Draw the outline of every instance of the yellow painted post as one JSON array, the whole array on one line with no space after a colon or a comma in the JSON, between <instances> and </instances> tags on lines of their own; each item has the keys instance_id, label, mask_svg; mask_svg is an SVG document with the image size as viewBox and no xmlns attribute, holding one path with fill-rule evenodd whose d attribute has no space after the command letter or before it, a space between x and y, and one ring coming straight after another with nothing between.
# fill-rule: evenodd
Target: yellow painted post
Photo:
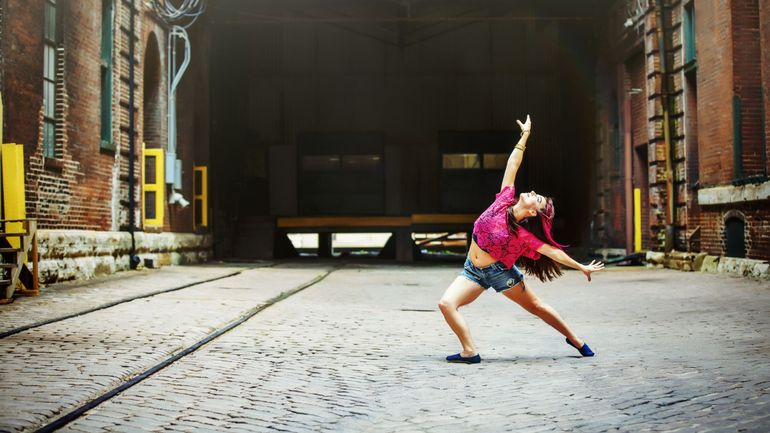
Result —
<instances>
[{"instance_id":1,"label":"yellow painted post","mask_svg":"<svg viewBox=\"0 0 770 433\"><path fill-rule=\"evenodd\" d=\"M634 236L635 252L638 252L642 250L642 244L641 209L641 188L634 188Z\"/></svg>"},{"instance_id":2,"label":"yellow painted post","mask_svg":"<svg viewBox=\"0 0 770 433\"><path fill-rule=\"evenodd\" d=\"M144 227L163 227L164 220L165 198L164 165L164 153L163 149L146 149L143 143L142 162L142 221Z\"/></svg>"},{"instance_id":3,"label":"yellow painted post","mask_svg":"<svg viewBox=\"0 0 770 433\"><path fill-rule=\"evenodd\" d=\"M0 146L3 142L3 110L2 93L0 91ZM0 196L2 193L2 168L0 163ZM0 199L0 219L4 218L3 217L3 210L2 199Z\"/></svg>"},{"instance_id":4,"label":"yellow painted post","mask_svg":"<svg viewBox=\"0 0 770 433\"><path fill-rule=\"evenodd\" d=\"M2 98L2 94L0 91L0 144L4 143L3 142L3 107Z\"/></svg>"},{"instance_id":5,"label":"yellow painted post","mask_svg":"<svg viewBox=\"0 0 770 433\"><path fill-rule=\"evenodd\" d=\"M207 176L207 166L194 166L193 189L193 204L194 228L208 228L208 202L207 193L208 189Z\"/></svg>"},{"instance_id":6,"label":"yellow painted post","mask_svg":"<svg viewBox=\"0 0 770 433\"><path fill-rule=\"evenodd\" d=\"M0 147L0 159L2 159L2 179L4 219L11 220L22 219L26 219L25 208L25 201L24 168L23 146L19 144L6 143ZM24 232L24 227L23 222L14 222L5 224L5 231L9 233ZM21 246L19 237L9 237L8 240L14 249Z\"/></svg>"}]
</instances>

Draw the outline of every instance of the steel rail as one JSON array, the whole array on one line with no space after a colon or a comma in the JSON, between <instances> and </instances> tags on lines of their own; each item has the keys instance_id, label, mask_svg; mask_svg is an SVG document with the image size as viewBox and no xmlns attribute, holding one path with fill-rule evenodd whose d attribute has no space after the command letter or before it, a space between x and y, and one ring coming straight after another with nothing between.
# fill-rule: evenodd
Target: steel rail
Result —
<instances>
[{"instance_id":1,"label":"steel rail","mask_svg":"<svg viewBox=\"0 0 770 433\"><path fill-rule=\"evenodd\" d=\"M235 320L224 326L212 332L186 349L169 357L130 379L126 382L91 400L51 422L37 429L34 433L49 433L63 427L79 418L89 410L118 395L124 391L136 385L188 355L196 351L201 347L242 324L258 313L275 304L303 290L316 284L324 279L340 267L336 267L300 285L281 293L265 302L252 308Z\"/></svg>"}]
</instances>

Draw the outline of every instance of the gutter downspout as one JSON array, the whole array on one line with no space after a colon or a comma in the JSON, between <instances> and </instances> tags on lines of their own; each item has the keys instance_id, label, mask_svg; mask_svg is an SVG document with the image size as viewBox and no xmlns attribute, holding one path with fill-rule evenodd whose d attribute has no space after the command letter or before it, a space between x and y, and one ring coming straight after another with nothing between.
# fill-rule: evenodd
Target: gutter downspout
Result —
<instances>
[{"instance_id":1,"label":"gutter downspout","mask_svg":"<svg viewBox=\"0 0 770 433\"><path fill-rule=\"evenodd\" d=\"M664 28L662 0L655 0L656 28L660 58L661 75L662 83L661 83L663 118L663 129L665 148L665 164L667 199L666 228L664 250L668 252L674 249L674 219L675 189L673 183L673 176L670 135L669 95L668 82L668 73L666 60L665 35Z\"/></svg>"},{"instance_id":2,"label":"gutter downspout","mask_svg":"<svg viewBox=\"0 0 770 433\"><path fill-rule=\"evenodd\" d=\"M134 194L135 178L134 170L135 156L135 115L134 110L135 76L134 54L135 36L135 5L134 0L131 0L129 4L130 13L129 60L129 128L128 132L129 146L128 178L129 186L129 231L131 238L131 246L129 255L130 263L130 269L135 269L141 260L136 254L136 246L134 233L135 227L135 210L136 206Z\"/></svg>"},{"instance_id":3,"label":"gutter downspout","mask_svg":"<svg viewBox=\"0 0 770 433\"><path fill-rule=\"evenodd\" d=\"M634 252L634 216L632 172L632 149L631 126L631 114L630 93L631 89L627 88L625 81L626 69L625 65L621 64L618 69L618 77L622 91L623 126L624 154L624 173L625 217L626 253L630 254Z\"/></svg>"}]
</instances>

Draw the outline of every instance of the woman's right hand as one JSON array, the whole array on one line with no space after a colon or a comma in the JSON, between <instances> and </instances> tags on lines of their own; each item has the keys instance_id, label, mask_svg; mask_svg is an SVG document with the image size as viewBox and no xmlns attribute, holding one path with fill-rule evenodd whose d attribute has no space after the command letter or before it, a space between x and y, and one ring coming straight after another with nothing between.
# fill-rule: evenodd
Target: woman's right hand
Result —
<instances>
[{"instance_id":1,"label":"woman's right hand","mask_svg":"<svg viewBox=\"0 0 770 433\"><path fill-rule=\"evenodd\" d=\"M516 121L521 129L521 134L529 133L531 129L531 120L529 115L527 115L526 121L523 123L517 119Z\"/></svg>"},{"instance_id":2,"label":"woman's right hand","mask_svg":"<svg viewBox=\"0 0 770 433\"><path fill-rule=\"evenodd\" d=\"M590 283L591 280L591 273L600 271L604 269L604 264L599 261L592 261L589 265L585 265L581 266L581 270L587 278Z\"/></svg>"}]
</instances>

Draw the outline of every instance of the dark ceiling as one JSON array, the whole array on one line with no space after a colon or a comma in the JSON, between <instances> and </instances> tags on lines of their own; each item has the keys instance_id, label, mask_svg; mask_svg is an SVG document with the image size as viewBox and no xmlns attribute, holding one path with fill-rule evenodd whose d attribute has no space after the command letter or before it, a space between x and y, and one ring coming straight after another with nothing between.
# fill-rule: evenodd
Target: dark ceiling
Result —
<instances>
[{"instance_id":1,"label":"dark ceiling","mask_svg":"<svg viewBox=\"0 0 770 433\"><path fill-rule=\"evenodd\" d=\"M218 0L210 3L208 17L214 24L226 26L260 24L283 24L324 23L363 33L387 43L403 47L471 23L500 21L517 22L551 22L555 21L592 22L616 0L539 0L535 1L495 0Z\"/></svg>"}]
</instances>

